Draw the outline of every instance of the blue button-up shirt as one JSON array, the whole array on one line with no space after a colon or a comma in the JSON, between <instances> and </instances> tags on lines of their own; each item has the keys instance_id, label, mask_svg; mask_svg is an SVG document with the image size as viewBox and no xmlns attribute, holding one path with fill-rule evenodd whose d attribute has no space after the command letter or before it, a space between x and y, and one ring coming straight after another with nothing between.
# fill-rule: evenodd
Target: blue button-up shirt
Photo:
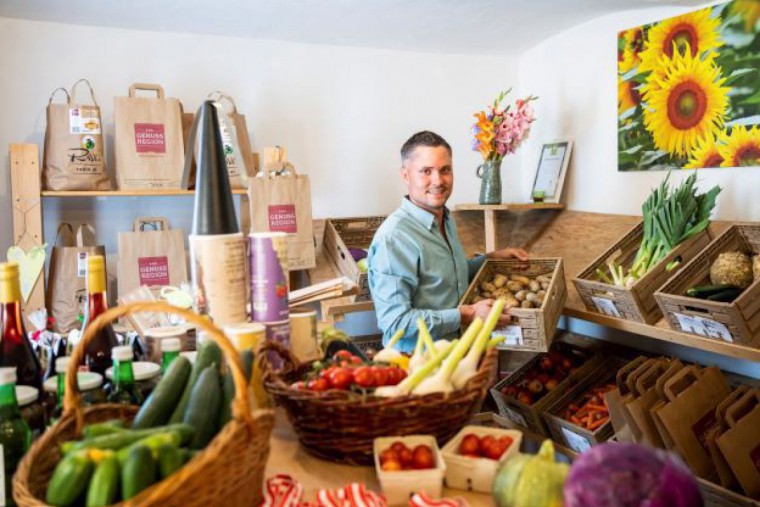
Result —
<instances>
[{"instance_id":1,"label":"blue button-up shirt","mask_svg":"<svg viewBox=\"0 0 760 507\"><path fill-rule=\"evenodd\" d=\"M369 271L369 286L385 344L398 329L406 329L405 333L396 349L407 352L413 351L417 336L417 318L423 318L434 339L450 339L458 337L461 322L457 305L486 257L480 256L468 261L458 236L453 218L446 208L443 217L448 243L441 233L435 215L413 204L407 197L403 199L400 207L385 220L374 236L368 255Z\"/></svg>"}]
</instances>

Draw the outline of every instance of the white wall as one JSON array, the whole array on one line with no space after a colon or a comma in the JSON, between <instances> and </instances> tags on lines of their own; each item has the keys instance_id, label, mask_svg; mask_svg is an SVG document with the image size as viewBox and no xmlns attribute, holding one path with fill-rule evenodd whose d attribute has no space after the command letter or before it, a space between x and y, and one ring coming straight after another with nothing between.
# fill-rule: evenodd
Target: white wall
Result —
<instances>
[{"instance_id":1,"label":"white wall","mask_svg":"<svg viewBox=\"0 0 760 507\"><path fill-rule=\"evenodd\" d=\"M221 88L236 98L239 110L246 115L255 150L278 144L285 145L296 167L311 176L314 217L345 216L388 213L396 207L404 190L397 175L399 149L404 140L416 130L431 129L446 137L453 146L457 183L452 202L475 202L479 186L474 174L479 157L469 149L472 114L491 100L500 89L517 84L517 61L503 58L429 54L334 47L211 36L156 33L4 19L0 19L0 145L4 149L11 142L43 143L46 103L51 92L58 86L69 87L78 77L90 78L102 108L109 144L113 139L113 96L126 95L132 82L156 82L162 84L168 96L179 97L186 110L195 110L208 92ZM115 251L116 230L128 230L135 215L168 215L174 226L190 228L192 198L45 199L45 239L51 243L60 218L78 221L94 218L109 252ZM9 159L5 156L0 181L0 253L3 259L11 240Z\"/></svg>"},{"instance_id":2,"label":"white wall","mask_svg":"<svg viewBox=\"0 0 760 507\"><path fill-rule=\"evenodd\" d=\"M539 142L553 138L572 137L575 141L571 164L565 186L565 201L572 209L608 213L641 214L641 206L652 188L665 177L666 172L617 172L617 100L616 39L618 31L680 14L695 9L654 8L605 16L553 36L521 56L519 71L522 94L532 93L541 97L536 104L537 120L528 143L521 152L521 183L525 192L529 193L535 173L539 152ZM716 218L727 220L745 220L760 221L760 201L757 197L760 186L760 168L708 169L699 171L700 188L706 189L716 184L724 187L716 208ZM673 173L673 180L678 181L691 171Z\"/></svg>"}]
</instances>

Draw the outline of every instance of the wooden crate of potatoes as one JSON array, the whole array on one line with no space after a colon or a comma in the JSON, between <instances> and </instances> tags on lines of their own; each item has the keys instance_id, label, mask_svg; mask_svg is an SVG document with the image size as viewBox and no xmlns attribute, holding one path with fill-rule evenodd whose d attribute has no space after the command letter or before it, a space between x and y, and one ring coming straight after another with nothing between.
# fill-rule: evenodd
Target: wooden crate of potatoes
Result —
<instances>
[{"instance_id":1,"label":"wooden crate of potatoes","mask_svg":"<svg viewBox=\"0 0 760 507\"><path fill-rule=\"evenodd\" d=\"M730 227L714 240L676 275L669 279L655 294L656 299L672 328L680 331L755 347L760 346L760 254L760 225L748 224L738 224Z\"/></svg>"},{"instance_id":2,"label":"wooden crate of potatoes","mask_svg":"<svg viewBox=\"0 0 760 507\"><path fill-rule=\"evenodd\" d=\"M355 254L368 249L377 230L386 218L382 216L370 216L366 217L342 218L328 219L325 224L324 241L324 248L328 259L336 270L356 283L360 291L358 295L352 297L355 302L371 300L368 282L367 270L363 269L352 253L353 249Z\"/></svg>"},{"instance_id":3,"label":"wooden crate of potatoes","mask_svg":"<svg viewBox=\"0 0 760 507\"><path fill-rule=\"evenodd\" d=\"M504 298L512 320L510 325L495 330L492 336L504 336L505 340L499 347L504 349L537 352L547 352L551 343L567 296L562 258L535 258L524 262L515 259L499 260L486 260L459 304L471 304L483 299L496 298Z\"/></svg>"},{"instance_id":4,"label":"wooden crate of potatoes","mask_svg":"<svg viewBox=\"0 0 760 507\"><path fill-rule=\"evenodd\" d=\"M688 261L697 255L710 241L709 233L705 230L675 247L665 258L629 286L619 286L606 283L599 277L598 270L606 271L610 262L627 269L631 268L641 243L645 225L641 222L605 252L596 259L573 280L586 308L590 311L641 323L653 324L661 318L662 314L653 295L662 284ZM668 268L674 261L678 262L677 266L670 270Z\"/></svg>"}]
</instances>

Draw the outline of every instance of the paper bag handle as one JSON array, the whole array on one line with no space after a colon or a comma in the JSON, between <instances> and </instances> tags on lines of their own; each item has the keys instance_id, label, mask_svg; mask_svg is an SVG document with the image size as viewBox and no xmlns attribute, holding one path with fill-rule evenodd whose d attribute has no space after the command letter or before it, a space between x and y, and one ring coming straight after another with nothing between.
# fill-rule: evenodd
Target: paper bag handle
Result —
<instances>
[{"instance_id":1,"label":"paper bag handle","mask_svg":"<svg viewBox=\"0 0 760 507\"><path fill-rule=\"evenodd\" d=\"M640 375L636 381L634 393L641 397L644 394L646 390L656 386L656 382L659 377L665 373L669 366L660 362L657 362Z\"/></svg>"},{"instance_id":2,"label":"paper bag handle","mask_svg":"<svg viewBox=\"0 0 760 507\"><path fill-rule=\"evenodd\" d=\"M166 231L170 229L169 222L165 217L139 217L134 220L133 227L134 232L144 232L143 225L148 224L160 224L160 228L155 229L161 231Z\"/></svg>"},{"instance_id":3,"label":"paper bag handle","mask_svg":"<svg viewBox=\"0 0 760 507\"><path fill-rule=\"evenodd\" d=\"M641 365L628 375L626 382L627 387L628 391L635 394L635 389L638 378L646 372L652 367L662 361L662 358L651 358L644 361Z\"/></svg>"},{"instance_id":4,"label":"paper bag handle","mask_svg":"<svg viewBox=\"0 0 760 507\"><path fill-rule=\"evenodd\" d=\"M746 416L756 408L760 403L760 393L756 388L746 393L737 401L726 410L726 420L731 428L735 428L740 420Z\"/></svg>"},{"instance_id":5,"label":"paper bag handle","mask_svg":"<svg viewBox=\"0 0 760 507\"><path fill-rule=\"evenodd\" d=\"M94 93L93 89L90 83L87 79L83 78L77 81L72 85L70 95L72 102L77 103L76 98L76 92L77 86L81 83L85 83L89 90L91 99L94 106L99 107L96 99Z\"/></svg>"},{"instance_id":6,"label":"paper bag handle","mask_svg":"<svg viewBox=\"0 0 760 507\"><path fill-rule=\"evenodd\" d=\"M232 113L237 114L238 112L236 104L233 98L229 95L219 90L216 90L208 94L206 98L214 101L221 104L223 100L227 101L232 107Z\"/></svg>"},{"instance_id":7,"label":"paper bag handle","mask_svg":"<svg viewBox=\"0 0 760 507\"><path fill-rule=\"evenodd\" d=\"M696 366L689 366L684 368L668 380L663 387L664 393L670 401L675 401L678 395L684 391L702 376Z\"/></svg>"},{"instance_id":8,"label":"paper bag handle","mask_svg":"<svg viewBox=\"0 0 760 507\"><path fill-rule=\"evenodd\" d=\"M62 247L69 247L75 245L74 232L73 227L69 222L64 222L59 224L56 233L55 241L54 245ZM63 233L65 235L63 243L59 241Z\"/></svg>"},{"instance_id":9,"label":"paper bag handle","mask_svg":"<svg viewBox=\"0 0 760 507\"><path fill-rule=\"evenodd\" d=\"M733 404L739 400L749 391L749 387L745 385L740 385L735 389L717 406L716 411L718 421L722 423L726 421L726 415L727 411Z\"/></svg>"},{"instance_id":10,"label":"paper bag handle","mask_svg":"<svg viewBox=\"0 0 760 507\"><path fill-rule=\"evenodd\" d=\"M129 97L136 97L136 90L152 91L156 91L158 99L164 99L164 91L162 87L157 84L141 83L135 83L130 86L129 91Z\"/></svg>"},{"instance_id":11,"label":"paper bag handle","mask_svg":"<svg viewBox=\"0 0 760 507\"><path fill-rule=\"evenodd\" d=\"M275 177L297 177L298 173L292 163L287 160L286 147L276 146L274 147L268 147L264 149L264 161L263 166L256 175L256 177L272 178Z\"/></svg>"},{"instance_id":12,"label":"paper bag handle","mask_svg":"<svg viewBox=\"0 0 760 507\"><path fill-rule=\"evenodd\" d=\"M83 223L77 228L76 239L76 243L77 247L94 246L95 241L92 241L92 244L88 245L89 241L85 241L84 230L90 233L93 240L95 236L95 229L91 224L87 223Z\"/></svg>"},{"instance_id":13,"label":"paper bag handle","mask_svg":"<svg viewBox=\"0 0 760 507\"><path fill-rule=\"evenodd\" d=\"M62 87L57 87L52 93L49 99L48 106L51 105L52 102L56 94L60 91L61 91L66 95L67 99L67 104L71 104L71 97L69 93L66 89Z\"/></svg>"},{"instance_id":14,"label":"paper bag handle","mask_svg":"<svg viewBox=\"0 0 760 507\"><path fill-rule=\"evenodd\" d=\"M622 395L628 394L627 378L630 374L638 368L647 359L643 356L639 356L631 361L620 369L617 373L616 378L616 383Z\"/></svg>"}]
</instances>

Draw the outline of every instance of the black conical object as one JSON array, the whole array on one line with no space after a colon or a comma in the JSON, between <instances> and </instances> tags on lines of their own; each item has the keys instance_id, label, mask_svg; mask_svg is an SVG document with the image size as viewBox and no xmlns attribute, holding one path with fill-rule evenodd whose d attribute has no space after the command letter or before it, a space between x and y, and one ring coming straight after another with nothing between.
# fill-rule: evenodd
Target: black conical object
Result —
<instances>
[{"instance_id":1,"label":"black conical object","mask_svg":"<svg viewBox=\"0 0 760 507\"><path fill-rule=\"evenodd\" d=\"M240 232L235 211L218 119L218 111L213 101L207 100L199 108L196 118L198 145L194 211L192 230L192 235L213 235L232 234ZM192 156L193 142L187 156Z\"/></svg>"}]
</instances>

